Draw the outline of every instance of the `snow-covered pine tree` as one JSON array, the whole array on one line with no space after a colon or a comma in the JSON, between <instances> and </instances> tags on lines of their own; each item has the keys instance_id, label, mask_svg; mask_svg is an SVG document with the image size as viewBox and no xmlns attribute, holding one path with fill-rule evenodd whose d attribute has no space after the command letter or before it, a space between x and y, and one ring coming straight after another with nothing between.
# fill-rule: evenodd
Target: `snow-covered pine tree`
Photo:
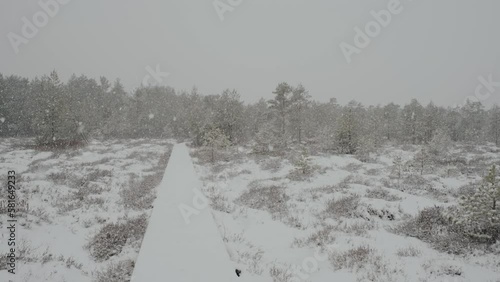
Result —
<instances>
[{"instance_id":1,"label":"snow-covered pine tree","mask_svg":"<svg viewBox=\"0 0 500 282\"><path fill-rule=\"evenodd\" d=\"M424 147L422 147L413 158L416 167L421 175L423 175L426 169L427 168L431 165L431 161L430 156L428 152L428 148Z\"/></svg>"},{"instance_id":2,"label":"snow-covered pine tree","mask_svg":"<svg viewBox=\"0 0 500 282\"><path fill-rule=\"evenodd\" d=\"M282 149L286 148L287 144L288 135L287 129L287 125L289 122L288 118L289 114L289 110L291 105L290 97L294 89L287 83L283 82L278 85L273 93L275 95L274 99L268 101L269 107L274 115L279 136L279 142L278 144L281 150Z\"/></svg>"},{"instance_id":3,"label":"snow-covered pine tree","mask_svg":"<svg viewBox=\"0 0 500 282\"><path fill-rule=\"evenodd\" d=\"M361 128L359 120L361 120L361 114L364 110L361 104L354 101L351 101L344 109L342 114L339 118L336 135L336 139L337 149L339 153L346 154L353 154L357 151L359 144L359 139L361 132Z\"/></svg>"},{"instance_id":4,"label":"snow-covered pine tree","mask_svg":"<svg viewBox=\"0 0 500 282\"><path fill-rule=\"evenodd\" d=\"M37 135L36 143L40 146L57 147L63 147L81 143L86 139L82 129L82 124L75 118L75 110L71 106L69 98L65 90L65 85L60 81L57 73L53 70L49 76L44 76L40 79L36 79L33 83L33 88L37 93L32 102L35 103L37 109L34 114L33 121L34 130Z\"/></svg>"},{"instance_id":5,"label":"snow-covered pine tree","mask_svg":"<svg viewBox=\"0 0 500 282\"><path fill-rule=\"evenodd\" d=\"M364 135L359 138L359 142L358 143L359 145L357 151L356 150L356 155L359 160L363 162L368 162L370 159L370 153L373 153L375 150L375 142L373 137L368 135Z\"/></svg>"},{"instance_id":6,"label":"snow-covered pine tree","mask_svg":"<svg viewBox=\"0 0 500 282\"><path fill-rule=\"evenodd\" d=\"M455 222L463 225L468 233L472 236L489 240L493 242L499 239L500 231L500 210L499 206L500 202L500 186L497 179L496 167L492 166L482 184L473 195L464 197L461 200L459 206L461 213L459 217L455 218Z\"/></svg>"},{"instance_id":7,"label":"snow-covered pine tree","mask_svg":"<svg viewBox=\"0 0 500 282\"><path fill-rule=\"evenodd\" d=\"M215 127L210 129L204 134L204 145L210 147L210 160L212 163L215 162L215 151L218 149L226 147L230 145L230 143L229 139L224 133L221 129Z\"/></svg>"},{"instance_id":8,"label":"snow-covered pine tree","mask_svg":"<svg viewBox=\"0 0 500 282\"><path fill-rule=\"evenodd\" d=\"M277 138L276 139L277 134L274 129L274 128L271 124L266 122L259 127L257 132L255 135L255 143L253 147L253 151L257 153L267 153L274 150L274 146L278 143Z\"/></svg>"},{"instance_id":9,"label":"snow-covered pine tree","mask_svg":"<svg viewBox=\"0 0 500 282\"><path fill-rule=\"evenodd\" d=\"M452 141L450 137L446 131L442 129L438 129L432 138L432 139L429 144L429 152L434 155L439 156L446 156L446 155L449 151L452 145Z\"/></svg>"},{"instance_id":10,"label":"snow-covered pine tree","mask_svg":"<svg viewBox=\"0 0 500 282\"><path fill-rule=\"evenodd\" d=\"M415 99L413 99L410 104L407 105L403 108L401 117L402 119L402 136L405 136L407 142L414 144L418 144L422 143L424 134L424 125L423 121L424 113L424 107Z\"/></svg>"},{"instance_id":11,"label":"snow-covered pine tree","mask_svg":"<svg viewBox=\"0 0 500 282\"><path fill-rule=\"evenodd\" d=\"M313 170L313 166L312 166L310 157L306 149L304 147L301 154L295 163L295 171L299 174L306 175L310 174Z\"/></svg>"},{"instance_id":12,"label":"snow-covered pine tree","mask_svg":"<svg viewBox=\"0 0 500 282\"><path fill-rule=\"evenodd\" d=\"M489 129L490 136L492 137L493 143L494 141L497 146L500 146L500 108L498 105L494 105L490 110Z\"/></svg>"}]
</instances>

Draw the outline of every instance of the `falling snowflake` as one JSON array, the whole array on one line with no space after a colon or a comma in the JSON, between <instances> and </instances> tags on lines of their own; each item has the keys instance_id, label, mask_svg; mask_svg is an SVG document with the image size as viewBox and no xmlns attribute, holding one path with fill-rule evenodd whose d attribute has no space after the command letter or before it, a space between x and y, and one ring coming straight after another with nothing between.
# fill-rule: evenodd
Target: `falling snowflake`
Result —
<instances>
[{"instance_id":1,"label":"falling snowflake","mask_svg":"<svg viewBox=\"0 0 500 282\"><path fill-rule=\"evenodd\" d=\"M173 119L173 121L176 121L176 116L174 116Z\"/></svg>"},{"instance_id":2,"label":"falling snowflake","mask_svg":"<svg viewBox=\"0 0 500 282\"><path fill-rule=\"evenodd\" d=\"M149 119L153 119L154 118L154 114L149 114Z\"/></svg>"},{"instance_id":3,"label":"falling snowflake","mask_svg":"<svg viewBox=\"0 0 500 282\"><path fill-rule=\"evenodd\" d=\"M5 118L3 116L1 119L0 117L0 122L4 123L5 122Z\"/></svg>"}]
</instances>

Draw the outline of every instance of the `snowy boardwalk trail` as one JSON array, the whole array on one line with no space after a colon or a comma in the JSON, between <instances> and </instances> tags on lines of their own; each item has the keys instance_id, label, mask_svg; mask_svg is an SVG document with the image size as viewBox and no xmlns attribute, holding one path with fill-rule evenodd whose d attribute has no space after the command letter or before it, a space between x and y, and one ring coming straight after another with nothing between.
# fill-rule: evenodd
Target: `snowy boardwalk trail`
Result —
<instances>
[{"instance_id":1,"label":"snowy boardwalk trail","mask_svg":"<svg viewBox=\"0 0 500 282\"><path fill-rule=\"evenodd\" d=\"M234 265L230 260L219 232L214 221L209 206L197 211L189 217L189 224L185 219L179 208L188 206L194 209L193 201L196 197L193 189L200 190L201 183L196 175L187 147L183 144L176 144L173 150L164 177L158 189L158 194L132 277L132 282L152 282L156 281L185 282L215 281L219 282L232 281L240 281L236 275Z\"/></svg>"}]
</instances>

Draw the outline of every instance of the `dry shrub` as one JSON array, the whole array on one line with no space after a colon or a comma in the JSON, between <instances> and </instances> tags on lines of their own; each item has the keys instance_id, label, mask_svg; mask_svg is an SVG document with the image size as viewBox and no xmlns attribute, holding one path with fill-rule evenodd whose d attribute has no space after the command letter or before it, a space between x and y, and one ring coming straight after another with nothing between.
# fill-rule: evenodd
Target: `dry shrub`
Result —
<instances>
[{"instance_id":1,"label":"dry shrub","mask_svg":"<svg viewBox=\"0 0 500 282\"><path fill-rule=\"evenodd\" d=\"M214 187L211 187L207 189L206 194L210 201L211 208L217 211L228 213L231 213L234 209L234 208L229 202L227 198L219 191Z\"/></svg>"},{"instance_id":2,"label":"dry shrub","mask_svg":"<svg viewBox=\"0 0 500 282\"><path fill-rule=\"evenodd\" d=\"M120 196L125 207L140 210L148 209L152 208L153 203L156 197L154 190L161 182L163 177L163 171L161 171L144 177L140 182L136 181L132 178L129 179L128 186L120 191Z\"/></svg>"},{"instance_id":3,"label":"dry shrub","mask_svg":"<svg viewBox=\"0 0 500 282\"><path fill-rule=\"evenodd\" d=\"M418 190L428 190L431 185L431 182L422 176L417 174L410 174L405 177L402 180L401 186L402 190L407 190L410 192Z\"/></svg>"},{"instance_id":4,"label":"dry shrub","mask_svg":"<svg viewBox=\"0 0 500 282\"><path fill-rule=\"evenodd\" d=\"M395 281L401 281L401 277L396 277L397 270L390 267L384 260L382 256L377 254L373 249L367 246L360 246L340 253L334 252L330 252L329 258L333 266L337 269L348 269L358 274L358 281L378 281L382 282Z\"/></svg>"},{"instance_id":5,"label":"dry shrub","mask_svg":"<svg viewBox=\"0 0 500 282\"><path fill-rule=\"evenodd\" d=\"M120 253L126 244L136 241L141 241L147 228L148 218L144 214L136 218L127 219L122 222L108 224L102 227L99 231L90 241L86 246L89 250L91 255L96 261L100 262L108 260L111 257Z\"/></svg>"},{"instance_id":6,"label":"dry shrub","mask_svg":"<svg viewBox=\"0 0 500 282\"><path fill-rule=\"evenodd\" d=\"M125 260L117 263L113 263L109 265L107 269L103 271L99 271L96 273L95 282L127 282L131 281L131 277L135 264L135 262L131 260Z\"/></svg>"},{"instance_id":7,"label":"dry shrub","mask_svg":"<svg viewBox=\"0 0 500 282\"><path fill-rule=\"evenodd\" d=\"M369 263L374 260L379 260L380 256L375 255L375 251L368 246L361 246L339 253L331 252L329 258L333 265L337 269L348 269L357 270L363 267Z\"/></svg>"},{"instance_id":8,"label":"dry shrub","mask_svg":"<svg viewBox=\"0 0 500 282\"><path fill-rule=\"evenodd\" d=\"M421 255L421 251L415 247L409 246L409 247L398 249L396 254L401 257L417 257Z\"/></svg>"},{"instance_id":9,"label":"dry shrub","mask_svg":"<svg viewBox=\"0 0 500 282\"><path fill-rule=\"evenodd\" d=\"M358 170L362 169L363 165L362 163L350 163L342 167L342 169L352 173L355 172L360 171Z\"/></svg>"},{"instance_id":10,"label":"dry shrub","mask_svg":"<svg viewBox=\"0 0 500 282\"><path fill-rule=\"evenodd\" d=\"M368 214L372 216L375 216L383 220L388 220L392 221L396 219L396 216L391 212L385 209L377 209L373 207L369 206L367 209Z\"/></svg>"},{"instance_id":11,"label":"dry shrub","mask_svg":"<svg viewBox=\"0 0 500 282\"><path fill-rule=\"evenodd\" d=\"M279 171L282 167L282 162L284 161L280 158L276 157L269 157L271 158L266 158L261 161L260 164L260 169L263 170L269 170L274 173Z\"/></svg>"},{"instance_id":12,"label":"dry shrub","mask_svg":"<svg viewBox=\"0 0 500 282\"><path fill-rule=\"evenodd\" d=\"M241 195L236 201L250 208L268 211L272 214L273 218L277 218L282 219L288 217L288 210L287 201L289 200L289 196L285 193L285 189L283 187L273 186L268 187L253 187L248 190Z\"/></svg>"},{"instance_id":13,"label":"dry shrub","mask_svg":"<svg viewBox=\"0 0 500 282\"><path fill-rule=\"evenodd\" d=\"M353 218L358 216L357 209L360 203L360 195L350 195L345 197L337 199L333 199L328 202L326 208L322 214L324 217L335 218L345 217L349 218Z\"/></svg>"},{"instance_id":14,"label":"dry shrub","mask_svg":"<svg viewBox=\"0 0 500 282\"><path fill-rule=\"evenodd\" d=\"M282 267L274 265L269 270L270 275L273 280L273 282L289 282L293 277L293 273L287 268Z\"/></svg>"},{"instance_id":15,"label":"dry shrub","mask_svg":"<svg viewBox=\"0 0 500 282\"><path fill-rule=\"evenodd\" d=\"M382 200L391 201L400 201L402 198L392 194L386 190L380 187L372 189L371 189L367 191L365 196L369 198L382 199Z\"/></svg>"},{"instance_id":16,"label":"dry shrub","mask_svg":"<svg viewBox=\"0 0 500 282\"><path fill-rule=\"evenodd\" d=\"M407 220L394 229L394 232L408 236L415 237L430 244L439 251L456 254L464 254L472 251L472 248L478 248L482 246L486 247L486 246L472 237L467 235L462 226L453 223L445 214L443 207L431 207L420 211L418 215Z\"/></svg>"},{"instance_id":17,"label":"dry shrub","mask_svg":"<svg viewBox=\"0 0 500 282\"><path fill-rule=\"evenodd\" d=\"M299 246L306 245L312 245L320 247L324 247L334 242L336 238L336 237L332 235L332 231L334 230L334 227L330 225L327 225L312 234L300 243L298 243Z\"/></svg>"},{"instance_id":18,"label":"dry shrub","mask_svg":"<svg viewBox=\"0 0 500 282\"><path fill-rule=\"evenodd\" d=\"M363 221L347 222L342 222L337 225L333 227L335 231L342 232L348 234L352 234L358 236L364 236L366 235L368 231L375 229L376 226L374 222L370 221L366 221L362 220Z\"/></svg>"}]
</instances>

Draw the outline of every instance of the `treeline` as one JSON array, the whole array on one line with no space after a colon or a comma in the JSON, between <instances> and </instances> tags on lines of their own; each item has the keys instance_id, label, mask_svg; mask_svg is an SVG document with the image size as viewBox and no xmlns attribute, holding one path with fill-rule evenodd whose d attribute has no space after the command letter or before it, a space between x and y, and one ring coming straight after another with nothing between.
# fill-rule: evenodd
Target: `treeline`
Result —
<instances>
[{"instance_id":1,"label":"treeline","mask_svg":"<svg viewBox=\"0 0 500 282\"><path fill-rule=\"evenodd\" d=\"M500 145L500 109L497 105L487 110L480 102L467 101L462 107L446 108L431 104L423 105L414 99L408 104L401 106L392 103L381 106L365 106L355 101L342 106L333 98L327 103L314 102L303 85L294 86L281 82L272 93L253 104L245 105L235 90L227 90L215 95L201 95L195 88L190 91L177 91L170 87L140 87L128 94L118 79L112 83L104 77L97 80L83 76L73 76L65 83L61 82L55 70L51 74L32 79L15 76L0 76L0 137L36 137L38 145L55 146L65 146L78 143L89 138L190 138L195 145L203 145L209 132L219 132L232 144L252 143L257 151L280 150L294 144L308 144L324 150L342 153L360 153L367 152L386 142L426 144L437 138L448 138L452 141L477 142L490 141Z\"/></svg>"}]
</instances>

